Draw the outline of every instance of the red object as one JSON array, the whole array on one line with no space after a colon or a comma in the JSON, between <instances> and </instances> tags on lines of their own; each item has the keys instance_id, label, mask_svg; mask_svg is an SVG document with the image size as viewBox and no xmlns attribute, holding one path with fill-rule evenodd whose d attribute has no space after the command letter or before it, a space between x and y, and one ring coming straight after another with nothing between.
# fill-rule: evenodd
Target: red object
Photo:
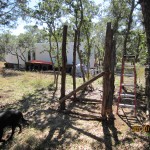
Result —
<instances>
[{"instance_id":1,"label":"red object","mask_svg":"<svg viewBox=\"0 0 150 150\"><path fill-rule=\"evenodd\" d=\"M134 108L135 114L136 116L136 109L137 105L136 100L136 73L135 60L135 56L131 55L124 55L122 59L122 66L120 80L120 84L119 93L117 107L117 113L118 115L118 111L119 107L130 107ZM132 94L128 94L128 92L127 92L125 87L133 87L133 89ZM131 77L133 78L129 80L131 80L129 84L125 83L126 81L124 79L125 76ZM132 74L127 74L126 75L125 70L129 68L128 67L132 70ZM127 60L132 62L132 65L129 65L125 63ZM128 104L124 101L129 100L130 100L132 104L133 105Z\"/></svg>"},{"instance_id":2,"label":"red object","mask_svg":"<svg viewBox=\"0 0 150 150\"><path fill-rule=\"evenodd\" d=\"M29 61L29 63L38 64L45 64L52 65L52 62L45 61L41 60L31 60L33 61Z\"/></svg>"}]
</instances>

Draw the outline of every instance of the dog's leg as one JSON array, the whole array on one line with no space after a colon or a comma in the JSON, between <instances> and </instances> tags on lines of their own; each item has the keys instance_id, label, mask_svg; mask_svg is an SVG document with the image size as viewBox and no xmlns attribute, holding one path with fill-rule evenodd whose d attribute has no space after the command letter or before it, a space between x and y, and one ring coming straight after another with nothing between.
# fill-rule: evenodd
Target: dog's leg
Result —
<instances>
[{"instance_id":1,"label":"dog's leg","mask_svg":"<svg viewBox=\"0 0 150 150\"><path fill-rule=\"evenodd\" d=\"M19 132L20 134L22 132L22 128L20 124L18 122L18 125L17 125L19 128L20 129Z\"/></svg>"},{"instance_id":2,"label":"dog's leg","mask_svg":"<svg viewBox=\"0 0 150 150\"><path fill-rule=\"evenodd\" d=\"M16 126L12 126L12 132L10 137L9 137L7 141L11 140L14 134Z\"/></svg>"},{"instance_id":3,"label":"dog's leg","mask_svg":"<svg viewBox=\"0 0 150 150\"><path fill-rule=\"evenodd\" d=\"M4 142L6 141L2 139L3 133L3 129L1 129L0 132L0 142Z\"/></svg>"}]
</instances>

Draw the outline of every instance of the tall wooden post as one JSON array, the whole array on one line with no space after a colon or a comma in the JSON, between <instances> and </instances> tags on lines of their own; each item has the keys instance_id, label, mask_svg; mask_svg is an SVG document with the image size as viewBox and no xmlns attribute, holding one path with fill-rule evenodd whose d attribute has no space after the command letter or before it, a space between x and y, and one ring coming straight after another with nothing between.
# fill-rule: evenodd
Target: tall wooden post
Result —
<instances>
[{"instance_id":1,"label":"tall wooden post","mask_svg":"<svg viewBox=\"0 0 150 150\"><path fill-rule=\"evenodd\" d=\"M75 30L74 44L73 55L73 73L72 71L73 75L72 73L73 79L73 92L76 88L76 56L77 42L77 30ZM76 98L76 92L74 95L74 101Z\"/></svg>"},{"instance_id":2,"label":"tall wooden post","mask_svg":"<svg viewBox=\"0 0 150 150\"><path fill-rule=\"evenodd\" d=\"M62 62L61 77L61 94L60 99L64 97L65 97L66 85L66 65L67 61L66 63L67 57L66 52L66 48L67 34L67 25L64 25L63 30L63 34L62 49ZM61 102L60 103L60 110L65 110L65 101Z\"/></svg>"},{"instance_id":3,"label":"tall wooden post","mask_svg":"<svg viewBox=\"0 0 150 150\"><path fill-rule=\"evenodd\" d=\"M147 97L147 112L148 118L147 118L150 122L150 91L149 93L150 89L150 24L149 26L150 22L150 1L148 0L139 0L139 2L141 5L142 11L144 22L145 29L146 33L147 42L148 52L147 50L148 55L147 59L148 67L146 69L146 80L145 78L146 82L146 92L145 90Z\"/></svg>"},{"instance_id":4,"label":"tall wooden post","mask_svg":"<svg viewBox=\"0 0 150 150\"><path fill-rule=\"evenodd\" d=\"M112 70L115 68L112 66L113 59L112 61L113 57L113 53L112 55L113 49L113 30L111 28L111 24L110 22L108 23L107 24L106 36L105 41L105 50L104 63L104 67L103 69L105 73L103 77L103 93L102 110L102 116L104 119L108 116L112 115L112 110L113 94L113 90L112 90L114 87L113 72Z\"/></svg>"},{"instance_id":5,"label":"tall wooden post","mask_svg":"<svg viewBox=\"0 0 150 150\"><path fill-rule=\"evenodd\" d=\"M112 110L113 101L115 88L114 81L115 83L115 75L114 71L115 73L114 69L115 71L116 57L116 51L115 46L116 42L112 39L113 40L112 43L112 47L111 52L112 50L111 55L111 67L110 65L111 69L110 82L110 90L109 101L107 103L107 109L106 109L108 117L110 118L114 118Z\"/></svg>"}]
</instances>

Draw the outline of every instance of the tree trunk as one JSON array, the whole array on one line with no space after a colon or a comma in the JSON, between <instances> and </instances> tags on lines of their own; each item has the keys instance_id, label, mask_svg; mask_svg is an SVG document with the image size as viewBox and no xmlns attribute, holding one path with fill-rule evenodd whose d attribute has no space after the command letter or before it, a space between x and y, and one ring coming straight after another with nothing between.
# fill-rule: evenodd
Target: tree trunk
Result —
<instances>
[{"instance_id":1,"label":"tree trunk","mask_svg":"<svg viewBox=\"0 0 150 150\"><path fill-rule=\"evenodd\" d=\"M126 55L127 54L126 50L127 52L127 43L129 36L131 28L132 22L133 18L132 20L133 14L133 13L135 6L135 0L132 0L131 11L130 9L129 19L126 32L124 41L123 50L123 55Z\"/></svg>"},{"instance_id":2,"label":"tree trunk","mask_svg":"<svg viewBox=\"0 0 150 150\"><path fill-rule=\"evenodd\" d=\"M83 68L83 62L80 50L79 51L80 43L80 29L78 29L77 32L77 52L79 57L80 63L80 67L83 79L83 82L87 81L85 79L85 74Z\"/></svg>"},{"instance_id":3,"label":"tree trunk","mask_svg":"<svg viewBox=\"0 0 150 150\"><path fill-rule=\"evenodd\" d=\"M67 34L67 27L68 26L64 25L63 31L63 35L62 50L62 63L61 78L61 94L60 99L64 97L65 97L66 85L66 63L67 57L66 52L66 48ZM65 102L64 100L61 104L60 102L60 110L65 110Z\"/></svg>"},{"instance_id":4,"label":"tree trunk","mask_svg":"<svg viewBox=\"0 0 150 150\"><path fill-rule=\"evenodd\" d=\"M83 22L83 11L82 0L77 1L79 2L80 9L79 7L80 11L80 19L79 26L77 23L78 11L75 11L76 18L76 22L77 34L77 52L79 57L80 63L80 67L83 78L83 82L87 81L85 80L85 76L83 68L83 63L81 53L79 49L80 45L80 32Z\"/></svg>"},{"instance_id":5,"label":"tree trunk","mask_svg":"<svg viewBox=\"0 0 150 150\"><path fill-rule=\"evenodd\" d=\"M52 36L51 32L52 32L50 27L49 26L50 31L49 29L49 43L50 49L49 53L50 59L52 63L52 67L54 72L54 84L56 84L55 90L57 90L57 84L56 79L57 81L56 74L54 63L52 57L52 43L51 38L52 40L51 34Z\"/></svg>"},{"instance_id":6,"label":"tree trunk","mask_svg":"<svg viewBox=\"0 0 150 150\"><path fill-rule=\"evenodd\" d=\"M16 52L17 62L17 69L20 70L20 65L19 56Z\"/></svg>"},{"instance_id":7,"label":"tree trunk","mask_svg":"<svg viewBox=\"0 0 150 150\"><path fill-rule=\"evenodd\" d=\"M87 46L87 57L86 55L87 58L87 62L86 60L87 66L87 78L89 81L90 77L90 61L91 51L91 47L90 38L87 32L89 31L86 32Z\"/></svg>"},{"instance_id":8,"label":"tree trunk","mask_svg":"<svg viewBox=\"0 0 150 150\"><path fill-rule=\"evenodd\" d=\"M59 78L59 74L60 74L60 57L59 57L59 45L58 45L58 40L54 32L53 36L55 40L55 43L56 43L57 53L56 57L58 62L58 74L56 74L56 78L55 77L56 81L55 81L56 82L56 91L58 87L58 78ZM54 31L55 32L55 31Z\"/></svg>"},{"instance_id":9,"label":"tree trunk","mask_svg":"<svg viewBox=\"0 0 150 150\"><path fill-rule=\"evenodd\" d=\"M139 60L140 51L141 37L139 32L138 36L137 45L135 59L136 64Z\"/></svg>"},{"instance_id":10,"label":"tree trunk","mask_svg":"<svg viewBox=\"0 0 150 150\"><path fill-rule=\"evenodd\" d=\"M76 88L76 50L77 46L76 48L77 44L77 30L75 30L75 34L74 43L73 56L73 69L72 73L73 79L73 92ZM74 95L74 101L76 98L76 92Z\"/></svg>"}]
</instances>

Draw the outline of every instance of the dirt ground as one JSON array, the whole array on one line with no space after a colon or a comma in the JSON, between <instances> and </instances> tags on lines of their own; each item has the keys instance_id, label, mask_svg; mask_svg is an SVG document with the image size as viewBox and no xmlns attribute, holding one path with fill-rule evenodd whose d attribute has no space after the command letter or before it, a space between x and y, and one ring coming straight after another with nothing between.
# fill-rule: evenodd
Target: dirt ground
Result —
<instances>
[{"instance_id":1,"label":"dirt ground","mask_svg":"<svg viewBox=\"0 0 150 150\"><path fill-rule=\"evenodd\" d=\"M108 150L121 150L119 149L127 150L150 150L150 134L145 132L133 132L130 127L136 125L141 125L145 120L145 109L138 109L137 114L138 114L135 118L133 110L123 110L127 112L125 117L120 108L119 113L123 115L121 116L116 115L116 98L114 97L113 111L116 119L103 121L100 119L101 115L102 89L100 85L102 81L97 81L94 85L95 90L92 92L82 92L78 93L78 98L75 102L72 98L66 101L67 111L61 113L58 111L59 107L60 85L57 92L55 93L49 81L52 75L42 73L39 78L36 76L40 73L31 73L21 72L10 70L5 70L5 73L1 71L0 82L0 112L7 109L15 109L19 110L23 112L25 118L29 120L30 124L28 127L24 127L22 133L18 134L18 130L16 130L13 140L4 145L0 144L0 149L21 150L51 150L56 149L63 150L99 150L103 149ZM68 77L67 89L66 93L71 92L71 84L69 75ZM4 134L4 138L6 138L11 134L9 127ZM41 84L41 79L43 81ZM140 96L138 97L142 100Z\"/></svg>"}]
</instances>

